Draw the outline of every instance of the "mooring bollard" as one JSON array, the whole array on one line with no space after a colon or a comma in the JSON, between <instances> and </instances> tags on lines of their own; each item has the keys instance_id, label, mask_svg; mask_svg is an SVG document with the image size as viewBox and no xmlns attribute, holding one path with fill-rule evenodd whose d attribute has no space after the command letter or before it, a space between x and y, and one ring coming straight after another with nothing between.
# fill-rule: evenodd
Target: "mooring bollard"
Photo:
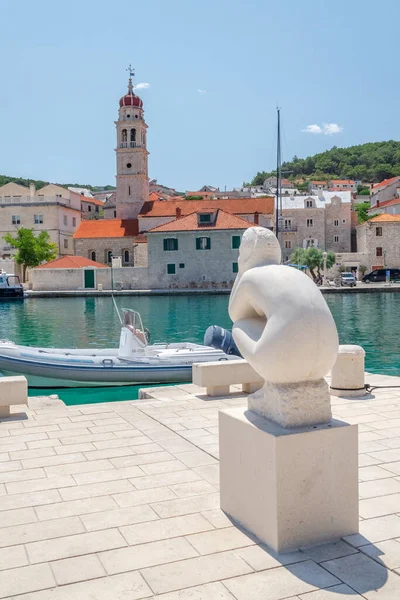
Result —
<instances>
[{"instance_id":1,"label":"mooring bollard","mask_svg":"<svg viewBox=\"0 0 400 600\"><path fill-rule=\"evenodd\" d=\"M356 345L340 345L337 359L331 371L331 382L330 393L338 397L345 396L356 397L366 395L364 376L365 350L360 346Z\"/></svg>"}]
</instances>

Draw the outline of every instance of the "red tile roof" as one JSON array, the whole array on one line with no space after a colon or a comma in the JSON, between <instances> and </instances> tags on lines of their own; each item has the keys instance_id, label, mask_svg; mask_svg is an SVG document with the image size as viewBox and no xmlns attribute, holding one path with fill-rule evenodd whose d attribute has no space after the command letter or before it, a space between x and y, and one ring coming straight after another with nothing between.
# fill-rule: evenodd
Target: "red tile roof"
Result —
<instances>
[{"instance_id":1,"label":"red tile roof","mask_svg":"<svg viewBox=\"0 0 400 600\"><path fill-rule=\"evenodd\" d=\"M367 223L384 222L400 222L400 215L395 215L384 213L370 219Z\"/></svg>"},{"instance_id":2,"label":"red tile roof","mask_svg":"<svg viewBox=\"0 0 400 600\"><path fill-rule=\"evenodd\" d=\"M138 235L139 231L137 219L100 219L98 220L90 220L82 221L73 238L77 239L94 238L109 238L134 237Z\"/></svg>"},{"instance_id":3,"label":"red tile roof","mask_svg":"<svg viewBox=\"0 0 400 600\"><path fill-rule=\"evenodd\" d=\"M93 204L99 206L104 207L104 202L101 201L95 198L91 198L83 195L80 195L80 197L81 201Z\"/></svg>"},{"instance_id":4,"label":"red tile roof","mask_svg":"<svg viewBox=\"0 0 400 600\"><path fill-rule=\"evenodd\" d=\"M247 198L231 199L209 200L181 200L159 201L149 201L145 202L141 210L139 217L159 217L176 216L176 209L179 208L182 216L188 215L203 209L214 210L220 209L226 212L237 215L244 214L252 214L256 212L263 214L273 214L274 210L274 197L262 197L260 198Z\"/></svg>"},{"instance_id":5,"label":"red tile roof","mask_svg":"<svg viewBox=\"0 0 400 600\"><path fill-rule=\"evenodd\" d=\"M399 176L398 176L387 179L386 179L379 183L373 185L372 189L374 190L378 188L383 188L399 179Z\"/></svg>"},{"instance_id":6,"label":"red tile roof","mask_svg":"<svg viewBox=\"0 0 400 600\"><path fill-rule=\"evenodd\" d=\"M321 184L326 185L327 183L326 181L320 180L311 180L311 183L316 184Z\"/></svg>"},{"instance_id":7,"label":"red tile roof","mask_svg":"<svg viewBox=\"0 0 400 600\"><path fill-rule=\"evenodd\" d=\"M351 184L351 185L355 184L355 181L353 180L331 180L331 184Z\"/></svg>"},{"instance_id":8,"label":"red tile roof","mask_svg":"<svg viewBox=\"0 0 400 600\"><path fill-rule=\"evenodd\" d=\"M42 269L46 268L55 269L72 269L88 267L101 268L108 268L108 266L104 264L97 262L81 256L77 256L67 255L41 265L34 268L38 269Z\"/></svg>"},{"instance_id":9,"label":"red tile roof","mask_svg":"<svg viewBox=\"0 0 400 600\"><path fill-rule=\"evenodd\" d=\"M226 212L220 209L217 209L217 216L213 224L204 223L198 224L198 215L208 211L212 212L213 210L208 207L203 210L199 211L177 219L173 221L156 227L150 230L150 233L157 232L173 232L186 231L209 230L245 229L246 229L255 225L246 221L246 220Z\"/></svg>"},{"instance_id":10,"label":"red tile roof","mask_svg":"<svg viewBox=\"0 0 400 600\"><path fill-rule=\"evenodd\" d=\"M379 201L379 205L377 204L370 208L382 208L388 206L397 205L395 204L400 204L400 198L394 198L389 200L383 201Z\"/></svg>"}]
</instances>

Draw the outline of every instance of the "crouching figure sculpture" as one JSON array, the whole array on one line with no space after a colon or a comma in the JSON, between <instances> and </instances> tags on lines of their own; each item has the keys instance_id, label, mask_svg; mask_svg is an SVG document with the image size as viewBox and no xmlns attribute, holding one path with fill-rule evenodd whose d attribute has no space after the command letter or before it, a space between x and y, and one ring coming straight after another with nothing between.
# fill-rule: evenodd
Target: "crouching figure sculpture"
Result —
<instances>
[{"instance_id":1,"label":"crouching figure sculpture","mask_svg":"<svg viewBox=\"0 0 400 600\"><path fill-rule=\"evenodd\" d=\"M233 337L242 355L265 381L263 388L248 397L248 409L286 427L296 427L326 423L332 419L329 388L324 378L336 361L338 350L338 334L332 315L320 291L309 277L295 268L281 265L281 250L278 240L271 231L260 227L251 227L244 233L240 247L238 274L229 301L229 314L234 324Z\"/></svg>"}]
</instances>

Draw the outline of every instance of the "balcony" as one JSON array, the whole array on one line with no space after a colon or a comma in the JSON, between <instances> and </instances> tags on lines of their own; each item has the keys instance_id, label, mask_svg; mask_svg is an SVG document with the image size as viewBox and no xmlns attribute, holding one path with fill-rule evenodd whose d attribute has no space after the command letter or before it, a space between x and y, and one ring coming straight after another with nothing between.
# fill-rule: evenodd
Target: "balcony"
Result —
<instances>
[{"instance_id":1,"label":"balcony","mask_svg":"<svg viewBox=\"0 0 400 600\"><path fill-rule=\"evenodd\" d=\"M284 233L293 233L297 232L298 228L298 227L294 225L289 225L291 226L279 226L279 227L278 231Z\"/></svg>"},{"instance_id":2,"label":"balcony","mask_svg":"<svg viewBox=\"0 0 400 600\"><path fill-rule=\"evenodd\" d=\"M132 142L121 142L119 146L121 148L144 148L145 146L144 144L134 141L130 141Z\"/></svg>"}]
</instances>

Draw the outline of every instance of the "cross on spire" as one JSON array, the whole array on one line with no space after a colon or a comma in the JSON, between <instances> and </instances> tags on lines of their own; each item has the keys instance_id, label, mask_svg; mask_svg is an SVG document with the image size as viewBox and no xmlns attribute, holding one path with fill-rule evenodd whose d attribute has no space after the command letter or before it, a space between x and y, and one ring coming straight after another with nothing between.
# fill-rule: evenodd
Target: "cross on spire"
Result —
<instances>
[{"instance_id":1,"label":"cross on spire","mask_svg":"<svg viewBox=\"0 0 400 600\"><path fill-rule=\"evenodd\" d=\"M128 71L130 76L129 79L128 88L128 92L129 94L133 94L133 88L132 77L134 77L135 73L135 69L131 66L131 62L126 70L127 71Z\"/></svg>"}]
</instances>

